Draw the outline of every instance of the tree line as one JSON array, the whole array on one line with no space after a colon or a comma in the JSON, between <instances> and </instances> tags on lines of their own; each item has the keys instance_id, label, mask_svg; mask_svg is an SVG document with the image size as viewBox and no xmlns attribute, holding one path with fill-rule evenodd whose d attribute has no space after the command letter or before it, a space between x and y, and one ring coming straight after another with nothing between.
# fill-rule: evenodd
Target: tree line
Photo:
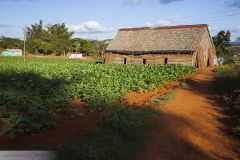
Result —
<instances>
[{"instance_id":1,"label":"tree line","mask_svg":"<svg viewBox=\"0 0 240 160\"><path fill-rule=\"evenodd\" d=\"M61 55L66 55L66 53L71 51L74 52L81 52L86 55L103 55L107 46L110 41L110 39L105 40L101 41L97 40L88 40L80 38L72 38L74 32L70 32L64 23L44 26L42 20L38 23L33 24L24 29L26 38L26 49L27 53L48 55L52 54ZM23 49L23 40L17 39L18 38L0 37L0 50L9 49L17 49L15 48Z\"/></svg>"},{"instance_id":2,"label":"tree line","mask_svg":"<svg viewBox=\"0 0 240 160\"><path fill-rule=\"evenodd\" d=\"M80 38L72 38L74 32L70 32L64 23L44 26L42 20L38 23L33 24L25 28L26 38L26 50L28 53L50 55L48 54L64 55L70 51L76 52L80 52L86 55L103 55L108 44L109 44L110 40L105 40L101 41L95 40L88 40ZM230 47L231 45L231 33L228 31L220 31L217 35L213 37L213 41L215 45L217 54L219 56L227 55L234 50ZM23 49L23 41L17 38L1 37L0 40L0 51L9 48L9 49L18 48ZM234 51L239 53L239 48L235 51L236 47ZM236 41L240 42L240 36Z\"/></svg>"}]
</instances>

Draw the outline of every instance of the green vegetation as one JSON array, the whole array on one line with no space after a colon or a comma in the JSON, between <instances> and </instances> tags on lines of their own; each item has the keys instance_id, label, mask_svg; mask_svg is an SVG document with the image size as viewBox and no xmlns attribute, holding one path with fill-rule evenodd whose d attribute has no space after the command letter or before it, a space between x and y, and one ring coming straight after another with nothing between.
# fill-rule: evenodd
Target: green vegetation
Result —
<instances>
[{"instance_id":1,"label":"green vegetation","mask_svg":"<svg viewBox=\"0 0 240 160\"><path fill-rule=\"evenodd\" d=\"M62 24L58 24L50 25L46 26L46 29L44 28L43 23L41 20L39 24L32 24L31 27L26 27L26 34L27 42L26 40L27 48L28 52L33 53L46 53L44 54L54 53L59 54L66 53L67 50L69 45L69 41L71 37L73 34L73 32L69 32L64 23Z\"/></svg>"},{"instance_id":2,"label":"green vegetation","mask_svg":"<svg viewBox=\"0 0 240 160\"><path fill-rule=\"evenodd\" d=\"M151 104L154 105L158 106L163 107L170 101L175 98L175 93L173 92L169 92L164 95L157 98L155 98L151 100Z\"/></svg>"},{"instance_id":3,"label":"green vegetation","mask_svg":"<svg viewBox=\"0 0 240 160\"><path fill-rule=\"evenodd\" d=\"M220 93L225 94L231 93L233 91L240 88L240 67L236 65L226 65L218 67L217 77L216 84L217 88L216 88Z\"/></svg>"},{"instance_id":4,"label":"green vegetation","mask_svg":"<svg viewBox=\"0 0 240 160\"><path fill-rule=\"evenodd\" d=\"M109 110L102 121L103 131L95 133L91 133L85 136L84 140L82 141L76 137L70 140L59 148L60 157L63 159L66 157L71 160L79 159L84 160L104 160L108 159L121 160L128 160L133 158L140 149L150 130L150 122L158 113L158 112L150 110L138 108L124 107L119 106L115 106Z\"/></svg>"},{"instance_id":5,"label":"green vegetation","mask_svg":"<svg viewBox=\"0 0 240 160\"><path fill-rule=\"evenodd\" d=\"M191 67L176 65L124 65L108 64L110 65L97 64L93 62L51 59L39 59L35 58L27 59L27 64L24 66L22 58L0 58L0 107L0 116L5 124L5 128L3 134L9 133L13 139L19 134L46 129L55 125L54 119L53 117L56 110L66 107L69 99L81 99L85 100L91 109L96 109L99 107L103 107L110 103L123 100L127 92L140 90L143 91L152 90L166 82L177 80L184 75L192 73L195 69Z\"/></svg>"},{"instance_id":6,"label":"green vegetation","mask_svg":"<svg viewBox=\"0 0 240 160\"><path fill-rule=\"evenodd\" d=\"M184 81L183 81L179 83L178 86L180 88L187 88L188 86L188 84Z\"/></svg>"},{"instance_id":7,"label":"green vegetation","mask_svg":"<svg viewBox=\"0 0 240 160\"><path fill-rule=\"evenodd\" d=\"M70 50L73 51L84 53L85 55L98 56L103 56L104 52L105 54L105 48L106 50L108 43L109 45L110 40L105 40L101 41L95 40L87 40L79 38L74 38L70 40Z\"/></svg>"},{"instance_id":8,"label":"green vegetation","mask_svg":"<svg viewBox=\"0 0 240 160\"><path fill-rule=\"evenodd\" d=\"M215 45L216 49L217 55L222 56L226 54L228 54L228 49L226 48L230 46L230 41L231 41L230 39L231 35L229 31L220 31L214 38L213 36L213 41Z\"/></svg>"},{"instance_id":9,"label":"green vegetation","mask_svg":"<svg viewBox=\"0 0 240 160\"><path fill-rule=\"evenodd\" d=\"M23 41L19 39L15 38L4 37L0 37L0 55L1 53L4 49L23 49Z\"/></svg>"},{"instance_id":10,"label":"green vegetation","mask_svg":"<svg viewBox=\"0 0 240 160\"><path fill-rule=\"evenodd\" d=\"M233 129L233 133L237 134L235 135L240 135L240 95L238 91L237 93L236 91L240 89L240 66L234 65L225 65L218 68L218 72L216 82L216 88L223 96L223 98L224 102L234 109L238 115L239 120L238 121L238 125Z\"/></svg>"},{"instance_id":11,"label":"green vegetation","mask_svg":"<svg viewBox=\"0 0 240 160\"><path fill-rule=\"evenodd\" d=\"M71 38L74 32L70 32L64 23L58 24L53 24L44 26L42 20L38 23L33 24L25 28L26 36L26 49L27 53L49 55L49 54L62 55L66 55L66 53L70 51L75 52L80 52L86 55L96 56L97 58L102 57L109 42L110 42L110 38L102 41L96 40L89 40L78 38ZM5 49L24 49L24 43L21 39L6 37L0 37L0 52Z\"/></svg>"}]
</instances>

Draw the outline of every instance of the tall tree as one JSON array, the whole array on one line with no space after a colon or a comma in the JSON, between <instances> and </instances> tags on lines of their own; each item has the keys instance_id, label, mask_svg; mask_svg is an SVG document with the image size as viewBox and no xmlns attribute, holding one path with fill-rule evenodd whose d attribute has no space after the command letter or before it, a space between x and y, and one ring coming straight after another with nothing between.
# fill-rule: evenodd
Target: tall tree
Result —
<instances>
[{"instance_id":1,"label":"tall tree","mask_svg":"<svg viewBox=\"0 0 240 160\"><path fill-rule=\"evenodd\" d=\"M27 50L32 53L38 53L42 51L46 50L46 48L50 48L45 40L47 36L48 38L48 33L46 31L43 26L43 22L41 19L40 22L35 24L33 24L29 27L26 27L26 31L27 45Z\"/></svg>"},{"instance_id":2,"label":"tall tree","mask_svg":"<svg viewBox=\"0 0 240 160\"><path fill-rule=\"evenodd\" d=\"M226 31L220 31L214 38L213 36L213 41L215 45L218 56L219 55L229 54L228 53L227 47L231 46L230 45L231 39L230 41L231 35L229 31L225 32Z\"/></svg>"},{"instance_id":3,"label":"tall tree","mask_svg":"<svg viewBox=\"0 0 240 160\"><path fill-rule=\"evenodd\" d=\"M95 47L93 43L93 41L79 38L73 38L75 39L71 39L70 44L71 42L70 49L72 51L80 51L85 54L88 55L93 55L94 52L95 54Z\"/></svg>"},{"instance_id":4,"label":"tall tree","mask_svg":"<svg viewBox=\"0 0 240 160\"><path fill-rule=\"evenodd\" d=\"M95 47L95 50L97 51L95 51L98 56L103 56L108 45L110 41L110 40L107 39L107 40L100 41L96 40L92 41Z\"/></svg>"},{"instance_id":5,"label":"tall tree","mask_svg":"<svg viewBox=\"0 0 240 160\"><path fill-rule=\"evenodd\" d=\"M83 40L85 41L82 41L81 47L81 51L87 55L93 55L95 52L95 47L91 41Z\"/></svg>"},{"instance_id":6,"label":"tall tree","mask_svg":"<svg viewBox=\"0 0 240 160\"><path fill-rule=\"evenodd\" d=\"M68 48L70 39L73 34L73 32L69 32L67 28L64 23L60 24L49 25L46 27L43 26L43 21L40 20L40 22L32 25L30 27L26 27L27 41L27 50L32 53L42 53L46 54L55 53L59 54L64 53Z\"/></svg>"},{"instance_id":7,"label":"tall tree","mask_svg":"<svg viewBox=\"0 0 240 160\"><path fill-rule=\"evenodd\" d=\"M47 28L49 36L50 43L52 47L54 53L61 54L65 54L66 51L69 47L70 43L70 39L74 33L75 32L69 32L68 29L64 23L60 24L48 25Z\"/></svg>"}]
</instances>

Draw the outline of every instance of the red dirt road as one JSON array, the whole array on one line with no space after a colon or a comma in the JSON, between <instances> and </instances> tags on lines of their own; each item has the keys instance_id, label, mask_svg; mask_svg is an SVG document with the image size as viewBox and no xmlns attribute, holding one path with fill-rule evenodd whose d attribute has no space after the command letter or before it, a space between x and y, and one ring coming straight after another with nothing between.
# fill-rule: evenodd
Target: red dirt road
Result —
<instances>
[{"instance_id":1,"label":"red dirt road","mask_svg":"<svg viewBox=\"0 0 240 160\"><path fill-rule=\"evenodd\" d=\"M196 75L190 80L188 80L188 87L183 89L176 89L176 99L168 104L165 108L162 115L154 121L154 126L150 138L142 152L136 158L136 160L219 160L235 160L240 159L239 154L233 148L240 144L240 140L231 136L226 132L227 128L223 122L223 120L229 118L225 113L226 113L224 108L218 105L216 100L218 96L213 87L214 83L215 72L211 70L205 70L205 71Z\"/></svg>"}]
</instances>

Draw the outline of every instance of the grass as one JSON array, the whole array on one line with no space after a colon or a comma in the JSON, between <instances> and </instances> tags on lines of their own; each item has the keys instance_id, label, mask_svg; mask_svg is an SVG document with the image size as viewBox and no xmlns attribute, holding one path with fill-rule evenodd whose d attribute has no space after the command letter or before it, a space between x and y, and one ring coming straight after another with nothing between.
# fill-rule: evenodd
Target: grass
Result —
<instances>
[{"instance_id":1,"label":"grass","mask_svg":"<svg viewBox=\"0 0 240 160\"><path fill-rule=\"evenodd\" d=\"M235 90L239 90L240 88L240 66L238 65L230 64L232 65L226 65L218 67L218 72L216 80L216 90L223 96L223 100L225 104L226 104L234 110L238 116L239 117L237 125L233 128L233 133L238 136L240 136L240 97L239 93L237 96L234 92Z\"/></svg>"},{"instance_id":2,"label":"grass","mask_svg":"<svg viewBox=\"0 0 240 160\"><path fill-rule=\"evenodd\" d=\"M175 94L174 92L169 92L164 95L157 98L152 99L150 103L151 104L157 106L163 107L169 102L173 99L174 99L176 95Z\"/></svg>"},{"instance_id":3,"label":"grass","mask_svg":"<svg viewBox=\"0 0 240 160\"><path fill-rule=\"evenodd\" d=\"M146 138L150 130L150 121L159 113L155 111L150 109L133 108L129 107L115 106L112 110L107 112L101 122L103 128L101 132L91 133L87 134L83 139L83 140L76 137L70 140L69 140L58 148L60 157L60 159L64 159L66 157L71 160L129 160L133 158L141 149L143 145L143 142Z\"/></svg>"},{"instance_id":4,"label":"grass","mask_svg":"<svg viewBox=\"0 0 240 160\"><path fill-rule=\"evenodd\" d=\"M223 94L225 93L229 93L238 88L239 90L240 86L240 66L234 65L226 65L218 67L217 77L216 82L216 87L217 91L218 91Z\"/></svg>"},{"instance_id":5,"label":"grass","mask_svg":"<svg viewBox=\"0 0 240 160\"><path fill-rule=\"evenodd\" d=\"M178 89L179 88L183 89L188 87L188 84L187 83L183 81L184 82L180 82L178 85Z\"/></svg>"}]
</instances>

